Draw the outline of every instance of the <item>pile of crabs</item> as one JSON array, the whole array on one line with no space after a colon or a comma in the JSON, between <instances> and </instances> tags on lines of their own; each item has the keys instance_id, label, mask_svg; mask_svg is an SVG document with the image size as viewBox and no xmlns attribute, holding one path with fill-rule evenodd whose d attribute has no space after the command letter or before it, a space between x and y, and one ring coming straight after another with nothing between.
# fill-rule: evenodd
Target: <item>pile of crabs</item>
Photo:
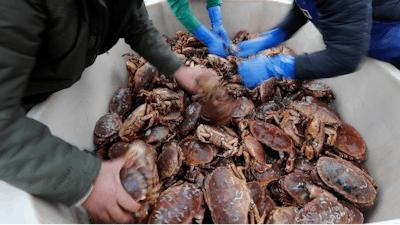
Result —
<instances>
[{"instance_id":1,"label":"pile of crabs","mask_svg":"<svg viewBox=\"0 0 400 225\"><path fill-rule=\"evenodd\" d=\"M134 215L134 223L226 223L364 223L362 212L372 208L377 186L361 162L367 159L365 142L355 128L343 121L337 111L328 104L335 99L335 95L327 85L314 81L279 80L270 78L251 90L244 87L237 73L237 64L242 60L231 55L226 59L210 54L204 44L187 32L179 31L171 39L165 36L165 40L184 61L186 66L213 69L221 79L202 79L196 80L204 92L191 96L180 89L174 79L168 79L143 58L129 53L126 66L130 75L128 87L120 88L113 97L109 106L109 112L100 118L94 130L94 142L98 145L96 156L103 159L125 158L125 165L120 174L122 184L128 193L143 206ZM277 54L295 54L289 48L280 46L260 53L269 56ZM258 36L241 30L233 40L235 44Z\"/></svg>"}]
</instances>

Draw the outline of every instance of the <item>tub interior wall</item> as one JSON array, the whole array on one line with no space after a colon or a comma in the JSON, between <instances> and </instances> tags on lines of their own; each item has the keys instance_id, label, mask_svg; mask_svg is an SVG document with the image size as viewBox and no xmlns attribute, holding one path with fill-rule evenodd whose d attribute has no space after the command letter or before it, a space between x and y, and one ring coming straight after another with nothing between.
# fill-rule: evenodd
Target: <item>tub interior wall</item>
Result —
<instances>
[{"instance_id":1,"label":"tub interior wall","mask_svg":"<svg viewBox=\"0 0 400 225\"><path fill-rule=\"evenodd\" d=\"M368 158L365 163L371 175L378 184L378 193L374 208L370 211L365 213L366 222L376 222L400 218L400 208L396 204L400 197L398 193L400 181L399 161L400 155L398 148L400 144L399 132L400 122L398 118L400 114L400 102L398 98L400 94L400 75L398 70L390 64L367 58L363 67L354 73L334 78L319 80L331 87L336 95L336 99L333 105L341 115L343 120L357 129L367 143ZM27 115L42 122L48 126L54 135L58 136L82 149L93 150L93 129L98 119L107 112L109 103L114 92L119 88L127 85L128 75L125 68L126 57L121 57L125 53L133 53L129 46L122 39L109 52L100 56L92 66L85 70L81 80L69 88L53 94L50 98L30 111ZM285 4L275 1L246 1L224 0L222 10L222 21L231 40L238 31L246 29L250 32L262 32L272 28L284 18L292 4ZM38 218L43 223L88 223L88 217L81 208L67 208L58 204L51 204L36 198L32 198L32 203ZM297 54L310 53L324 49L322 37L312 24L308 23L284 44L293 49ZM172 37L177 30L185 30L181 23L176 19L166 2L148 5L149 16L162 34ZM190 5L194 14L205 25L210 29L208 14L205 0L191 0Z\"/></svg>"}]
</instances>

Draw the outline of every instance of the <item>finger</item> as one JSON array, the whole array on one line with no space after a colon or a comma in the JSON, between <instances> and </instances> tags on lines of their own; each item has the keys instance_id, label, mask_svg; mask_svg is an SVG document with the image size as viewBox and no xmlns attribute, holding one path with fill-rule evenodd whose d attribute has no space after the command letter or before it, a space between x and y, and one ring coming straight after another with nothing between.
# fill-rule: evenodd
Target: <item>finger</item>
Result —
<instances>
[{"instance_id":1,"label":"finger","mask_svg":"<svg viewBox=\"0 0 400 225\"><path fill-rule=\"evenodd\" d=\"M117 192L117 201L119 205L120 206L125 210L132 213L137 211L140 209L141 205L134 200L125 190L122 186L119 186Z\"/></svg>"},{"instance_id":2,"label":"finger","mask_svg":"<svg viewBox=\"0 0 400 225\"><path fill-rule=\"evenodd\" d=\"M106 212L102 212L102 213L99 214L101 215L93 216L92 218L96 224L110 224L115 222L112 220L110 215Z\"/></svg>"},{"instance_id":3,"label":"finger","mask_svg":"<svg viewBox=\"0 0 400 225\"><path fill-rule=\"evenodd\" d=\"M132 215L128 212L124 210L118 205L114 205L111 209L110 207L110 214L113 221L119 223L126 224L132 221L133 219Z\"/></svg>"}]
</instances>

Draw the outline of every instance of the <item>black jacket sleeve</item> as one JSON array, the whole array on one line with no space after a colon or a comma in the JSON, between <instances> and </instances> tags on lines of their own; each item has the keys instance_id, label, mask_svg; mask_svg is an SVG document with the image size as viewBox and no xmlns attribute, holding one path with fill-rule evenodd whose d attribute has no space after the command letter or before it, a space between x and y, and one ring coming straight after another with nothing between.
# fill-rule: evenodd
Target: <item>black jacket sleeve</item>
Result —
<instances>
[{"instance_id":1,"label":"black jacket sleeve","mask_svg":"<svg viewBox=\"0 0 400 225\"><path fill-rule=\"evenodd\" d=\"M371 0L314 0L315 5L320 11L318 16L320 25L319 28L326 46L325 50L309 54L300 55L295 57L295 76L298 80L321 78L328 78L353 72L358 66L362 58L367 55L371 36L372 20L372 7Z\"/></svg>"},{"instance_id":2,"label":"black jacket sleeve","mask_svg":"<svg viewBox=\"0 0 400 225\"><path fill-rule=\"evenodd\" d=\"M308 18L304 16L304 15L301 10L293 0L293 5L291 9L288 14L282 22L278 24L276 28L280 28L284 30L289 33L289 36L291 36L299 29L308 21Z\"/></svg>"},{"instance_id":3,"label":"black jacket sleeve","mask_svg":"<svg viewBox=\"0 0 400 225\"><path fill-rule=\"evenodd\" d=\"M69 206L75 203L85 195L96 178L100 169L101 162L89 153L80 151L77 147L70 144L51 134L49 129L43 124L35 120L26 117L25 111L21 106L21 99L25 92L32 71L36 62L36 55L42 41L41 35L44 31L48 22L46 10L40 3L34 3L22 0L15 0L11 1L1 1L0 8L0 179L16 187L34 195L53 202L59 202Z\"/></svg>"}]
</instances>

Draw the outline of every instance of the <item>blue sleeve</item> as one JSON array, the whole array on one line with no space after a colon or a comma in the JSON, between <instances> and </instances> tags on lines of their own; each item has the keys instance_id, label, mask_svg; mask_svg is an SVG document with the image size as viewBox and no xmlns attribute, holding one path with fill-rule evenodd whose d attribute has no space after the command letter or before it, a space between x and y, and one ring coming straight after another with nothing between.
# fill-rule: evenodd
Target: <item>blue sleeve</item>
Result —
<instances>
[{"instance_id":1,"label":"blue sleeve","mask_svg":"<svg viewBox=\"0 0 400 225\"><path fill-rule=\"evenodd\" d=\"M372 20L372 7L371 0L315 0L314 2L317 8L320 10L319 15L320 31L323 37L326 48L325 50L309 54L300 55L295 57L295 78L300 80L322 78L328 78L353 72L357 67L363 57L367 55L371 36Z\"/></svg>"},{"instance_id":2,"label":"blue sleeve","mask_svg":"<svg viewBox=\"0 0 400 225\"><path fill-rule=\"evenodd\" d=\"M289 33L289 36L291 36L299 29L308 21L308 18L304 16L304 15L301 10L293 0L293 5L287 16L285 18L280 24L278 24L276 28L280 28L284 30Z\"/></svg>"}]
</instances>

